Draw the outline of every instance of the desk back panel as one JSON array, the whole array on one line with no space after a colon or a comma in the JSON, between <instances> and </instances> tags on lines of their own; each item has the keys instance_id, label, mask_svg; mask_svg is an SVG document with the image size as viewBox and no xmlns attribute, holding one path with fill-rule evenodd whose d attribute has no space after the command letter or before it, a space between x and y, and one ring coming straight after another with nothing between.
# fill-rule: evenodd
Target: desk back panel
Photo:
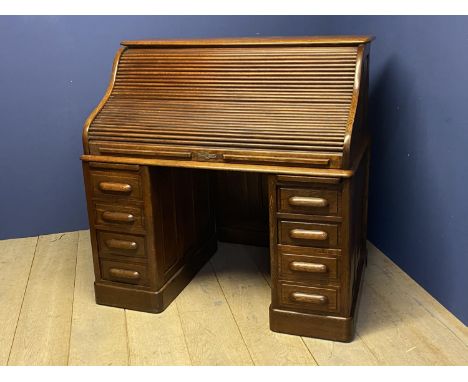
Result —
<instances>
[{"instance_id":1,"label":"desk back panel","mask_svg":"<svg viewBox=\"0 0 468 382\"><path fill-rule=\"evenodd\" d=\"M267 247L269 242L268 219L268 191L267 176L263 174L240 172L215 171L213 174L215 184L214 195L215 199L217 235L219 241L232 242Z\"/></svg>"}]
</instances>

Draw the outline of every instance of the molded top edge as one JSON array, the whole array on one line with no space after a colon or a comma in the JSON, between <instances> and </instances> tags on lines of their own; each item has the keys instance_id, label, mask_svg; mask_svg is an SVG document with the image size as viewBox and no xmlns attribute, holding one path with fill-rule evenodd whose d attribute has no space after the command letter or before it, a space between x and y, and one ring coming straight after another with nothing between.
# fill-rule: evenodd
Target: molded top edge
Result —
<instances>
[{"instance_id":1,"label":"molded top edge","mask_svg":"<svg viewBox=\"0 0 468 382\"><path fill-rule=\"evenodd\" d=\"M200 39L184 39L148 40L138 40L130 41L126 40L121 42L121 45L129 47L159 47L176 46L180 47L197 46L263 46L274 45L278 46L289 45L333 45L338 46L342 45L351 46L369 43L376 37L372 36L298 36L296 37L254 37L232 38Z\"/></svg>"}]
</instances>

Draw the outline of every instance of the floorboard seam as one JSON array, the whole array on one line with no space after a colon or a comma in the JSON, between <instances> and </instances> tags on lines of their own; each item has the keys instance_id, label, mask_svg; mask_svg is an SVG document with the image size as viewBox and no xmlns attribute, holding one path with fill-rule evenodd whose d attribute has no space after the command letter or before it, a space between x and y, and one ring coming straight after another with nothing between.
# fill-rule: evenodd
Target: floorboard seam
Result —
<instances>
[{"instance_id":1,"label":"floorboard seam","mask_svg":"<svg viewBox=\"0 0 468 382\"><path fill-rule=\"evenodd\" d=\"M20 308L16 322L15 328L9 352L8 357L6 364L8 365L10 361L11 354L14 342L15 342L16 334L23 307L25 297L26 293L29 283L29 281L32 269L36 257L36 253L38 246L39 240L41 235L40 234L37 238L34 250L33 257L30 267L26 284L24 290Z\"/></svg>"},{"instance_id":2,"label":"floorboard seam","mask_svg":"<svg viewBox=\"0 0 468 382\"><path fill-rule=\"evenodd\" d=\"M209 263L222 293L224 298L225 298L228 308L232 316L236 326L238 329L239 333L246 348L253 365L256 366L256 364L254 360L250 350L247 344L233 312L230 305L228 300L222 287L217 274L214 266L213 265L211 260L210 259Z\"/></svg>"},{"instance_id":3,"label":"floorboard seam","mask_svg":"<svg viewBox=\"0 0 468 382\"><path fill-rule=\"evenodd\" d=\"M73 326L73 322L74 306L75 302L76 280L77 274L78 256L78 252L80 240L80 235L81 237L80 231L78 231L78 235L75 254L75 269L74 276L73 291L71 309L70 330L68 344L68 349L67 364L68 366L70 362L71 340ZM65 233L58 237L60 238L53 241L56 241L62 238L65 234Z\"/></svg>"},{"instance_id":4,"label":"floorboard seam","mask_svg":"<svg viewBox=\"0 0 468 382\"><path fill-rule=\"evenodd\" d=\"M372 355L379 366L383 366L383 365L380 361L379 357L377 355L371 348L364 339L358 332L356 328L356 337L357 337L361 340L364 345L369 351Z\"/></svg>"},{"instance_id":5,"label":"floorboard seam","mask_svg":"<svg viewBox=\"0 0 468 382\"><path fill-rule=\"evenodd\" d=\"M123 309L124 311L125 330L126 337L127 359L127 365L129 366L133 365L131 363L131 357L130 342L130 338L128 329L127 310L128 309Z\"/></svg>"},{"instance_id":6,"label":"floorboard seam","mask_svg":"<svg viewBox=\"0 0 468 382\"><path fill-rule=\"evenodd\" d=\"M411 294L407 293L406 294L419 305L432 317L436 320L447 329L466 347L468 347L464 340L458 336L456 332L455 332L441 320L437 316L432 313L430 309L429 309L415 297ZM425 292L427 292L421 285L414 280L402 270L395 263L391 262L391 265L395 267L398 270L402 271L404 277L407 277L417 288L421 288ZM385 272L385 269L378 263L373 263L380 271ZM436 299L429 294L429 297L433 299L438 303ZM447 308L443 307L449 312Z\"/></svg>"},{"instance_id":7,"label":"floorboard seam","mask_svg":"<svg viewBox=\"0 0 468 382\"><path fill-rule=\"evenodd\" d=\"M314 356L312 352L309 348L305 342L303 337L300 337L300 338L308 353L310 354L316 365L313 366L321 366L318 362L316 358Z\"/></svg>"},{"instance_id":8,"label":"floorboard seam","mask_svg":"<svg viewBox=\"0 0 468 382\"><path fill-rule=\"evenodd\" d=\"M175 304L176 309L179 322L181 327L185 345L190 362L191 365L193 366L192 356L191 355L188 344L184 327L182 323L182 319L180 313L179 307L178 306L177 301L172 302Z\"/></svg>"}]
</instances>

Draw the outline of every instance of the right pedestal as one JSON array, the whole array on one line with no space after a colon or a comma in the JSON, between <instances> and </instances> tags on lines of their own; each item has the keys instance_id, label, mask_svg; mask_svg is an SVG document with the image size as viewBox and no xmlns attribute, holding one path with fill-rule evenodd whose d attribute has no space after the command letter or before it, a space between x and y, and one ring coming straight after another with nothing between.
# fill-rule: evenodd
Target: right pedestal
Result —
<instances>
[{"instance_id":1,"label":"right pedestal","mask_svg":"<svg viewBox=\"0 0 468 382\"><path fill-rule=\"evenodd\" d=\"M300 176L274 175L269 176L270 246L272 285L272 300L270 308L270 330L284 333L347 342L353 340L360 287L366 262L367 189L368 177L368 155L366 155L352 178L304 177Z\"/></svg>"}]
</instances>

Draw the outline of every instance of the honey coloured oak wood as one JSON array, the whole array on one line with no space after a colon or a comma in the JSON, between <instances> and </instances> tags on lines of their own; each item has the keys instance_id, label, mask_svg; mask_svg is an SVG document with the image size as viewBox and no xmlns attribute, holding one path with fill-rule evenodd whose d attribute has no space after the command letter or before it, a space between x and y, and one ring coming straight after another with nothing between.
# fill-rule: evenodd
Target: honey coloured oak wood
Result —
<instances>
[{"instance_id":1,"label":"honey coloured oak wood","mask_svg":"<svg viewBox=\"0 0 468 382\"><path fill-rule=\"evenodd\" d=\"M109 85L104 97L85 122L83 132L83 162L95 278L96 301L100 304L155 313L163 311L177 296L214 252L218 241L270 246L271 282L270 328L274 331L349 342L354 336L355 313L366 260L367 196L370 136L366 121L369 60L371 37L349 36L325 37L287 37L193 40L160 40L124 41L115 58Z\"/></svg>"}]
</instances>

